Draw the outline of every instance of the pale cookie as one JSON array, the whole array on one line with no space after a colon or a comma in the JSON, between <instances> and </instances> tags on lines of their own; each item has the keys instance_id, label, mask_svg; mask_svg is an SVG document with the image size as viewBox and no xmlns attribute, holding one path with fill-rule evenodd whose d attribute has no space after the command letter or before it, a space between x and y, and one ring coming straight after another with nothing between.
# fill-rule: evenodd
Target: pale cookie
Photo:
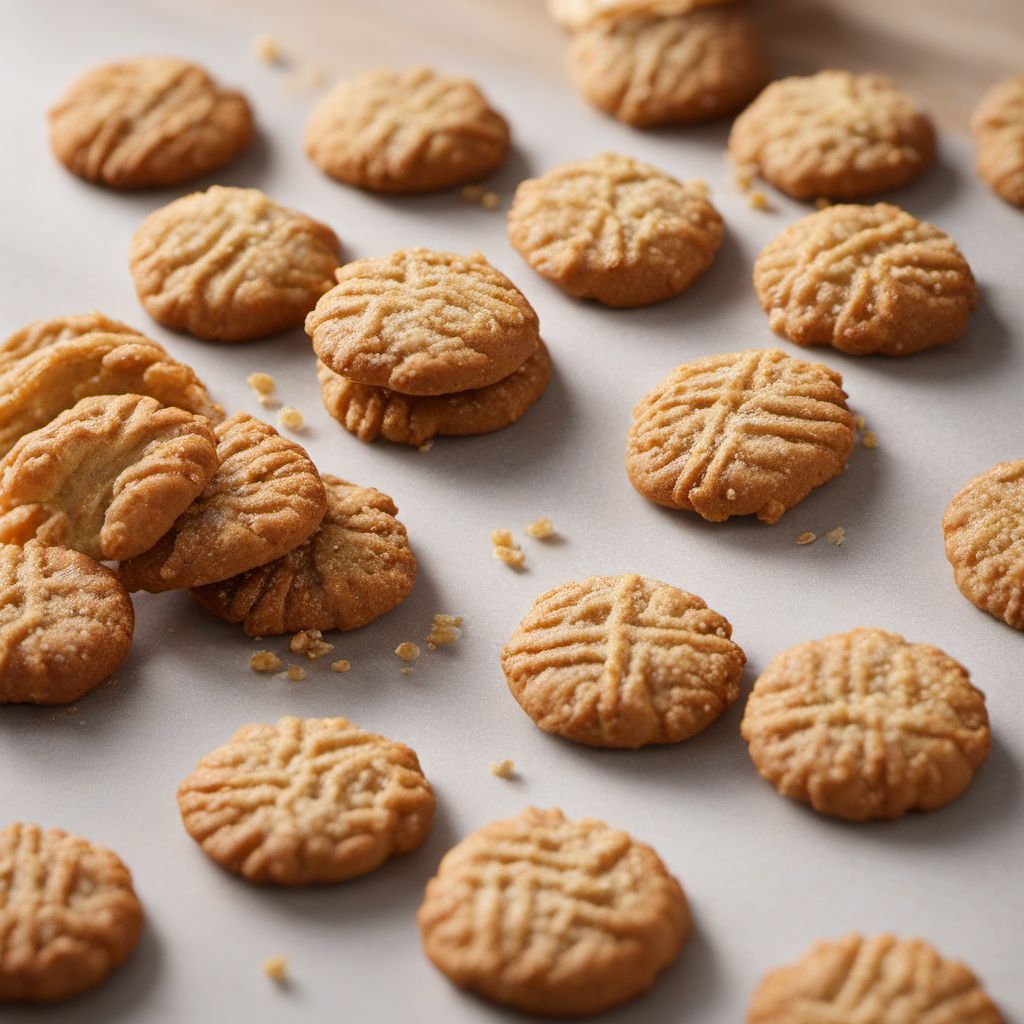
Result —
<instances>
[{"instance_id":1,"label":"pale cookie","mask_svg":"<svg viewBox=\"0 0 1024 1024\"><path fill-rule=\"evenodd\" d=\"M629 125L642 127L699 122L730 115L745 106L771 78L771 70L759 30L743 8L724 6L672 17L640 15L591 25L574 34L568 51L571 72L578 88L593 105Z\"/></svg>"},{"instance_id":2,"label":"pale cookie","mask_svg":"<svg viewBox=\"0 0 1024 1024\"><path fill-rule=\"evenodd\" d=\"M440 75L427 67L419 67L404 71L376 70L335 86L316 106L305 130L305 152L325 173L348 184L384 194L433 191L481 179L499 167L509 148L510 135L507 123L489 104L475 84L467 79Z\"/></svg>"},{"instance_id":3,"label":"pale cookie","mask_svg":"<svg viewBox=\"0 0 1024 1024\"><path fill-rule=\"evenodd\" d=\"M533 269L573 296L595 299L611 307L635 307L662 301L682 292L708 269L722 243L725 228L721 216L703 194L677 181L651 165L617 154L607 153L587 161L564 164L535 179L527 179L519 184L508 218L508 239Z\"/></svg>"},{"instance_id":4,"label":"pale cookie","mask_svg":"<svg viewBox=\"0 0 1024 1024\"><path fill-rule=\"evenodd\" d=\"M946 555L953 568L955 583L963 595L976 606L1017 629L1024 629L1024 460L998 465L970 482L958 493L947 508L942 522Z\"/></svg>"},{"instance_id":5,"label":"pale cookie","mask_svg":"<svg viewBox=\"0 0 1024 1024\"><path fill-rule=\"evenodd\" d=\"M178 789L178 802L184 827L210 858L224 868L256 884L301 885L338 882L366 874L391 858L419 848L431 828L436 799L412 748L359 728L343 718L283 718L274 725L252 724L240 728L227 743L206 755Z\"/></svg>"},{"instance_id":6,"label":"pale cookie","mask_svg":"<svg viewBox=\"0 0 1024 1024\"><path fill-rule=\"evenodd\" d=\"M1013 205L1024 207L1024 75L1007 79L991 87L982 98L971 119L971 126L976 148L976 164L978 173L998 195Z\"/></svg>"},{"instance_id":7,"label":"pale cookie","mask_svg":"<svg viewBox=\"0 0 1024 1024\"><path fill-rule=\"evenodd\" d=\"M708 521L723 521L734 515L754 514L764 522L773 523L816 488L841 472L856 442L853 419L848 409L840 375L822 364L795 359L778 350L754 350L710 356L678 367L636 406L628 441L627 472L638 493L661 505L693 511Z\"/></svg>"},{"instance_id":8,"label":"pale cookie","mask_svg":"<svg viewBox=\"0 0 1024 1024\"><path fill-rule=\"evenodd\" d=\"M337 271L337 285L325 294L306 318L305 328L320 359L333 371L359 383L388 388L409 395L439 395L491 385L520 368L539 342L539 323L535 311L515 285L479 253L463 255L417 248L397 251L388 257L351 262Z\"/></svg>"},{"instance_id":9,"label":"pale cookie","mask_svg":"<svg viewBox=\"0 0 1024 1024\"><path fill-rule=\"evenodd\" d=\"M974 974L962 963L943 959L932 946L919 939L901 939L884 933L866 939L853 933L834 941L818 941L795 963L770 971L755 990L746 1017L747 1024L943 1024L1004 1024L1003 1017Z\"/></svg>"},{"instance_id":10,"label":"pale cookie","mask_svg":"<svg viewBox=\"0 0 1024 1024\"><path fill-rule=\"evenodd\" d=\"M128 656L134 629L134 609L125 589L112 572L79 552L30 541L23 546L0 544L0 703L15 702L54 704L72 702L109 677Z\"/></svg>"},{"instance_id":11,"label":"pale cookie","mask_svg":"<svg viewBox=\"0 0 1024 1024\"><path fill-rule=\"evenodd\" d=\"M327 512L319 528L305 543L281 558L233 578L190 591L201 606L229 622L241 622L250 636L276 635L307 630L354 629L364 625L398 605L410 593L416 576L416 561L410 549L405 528L395 517L398 509L390 498L375 489L360 487L325 474L322 478L327 494Z\"/></svg>"},{"instance_id":12,"label":"pale cookie","mask_svg":"<svg viewBox=\"0 0 1024 1024\"><path fill-rule=\"evenodd\" d=\"M908 355L956 340L963 332L977 303L977 289L971 268L952 239L930 223L923 222L895 206L880 203L873 206L834 205L805 217L786 229L756 257L753 280L761 305L769 315L771 329L800 345L829 345L848 354Z\"/></svg>"},{"instance_id":13,"label":"pale cookie","mask_svg":"<svg viewBox=\"0 0 1024 1024\"><path fill-rule=\"evenodd\" d=\"M381 437L394 442L419 445L436 436L462 436L483 434L502 429L516 422L543 394L551 378L551 362L546 346L539 341L532 355L513 373L492 385L440 396L407 396L387 389L358 384L336 374L321 362L316 365L324 405L330 415L361 440L369 442Z\"/></svg>"},{"instance_id":14,"label":"pale cookie","mask_svg":"<svg viewBox=\"0 0 1024 1024\"><path fill-rule=\"evenodd\" d=\"M816 811L853 821L898 818L910 810L931 811L950 803L964 791L990 750L990 732L984 695L971 684L966 669L934 646L907 643L902 637L877 629L862 628L798 645L777 656L757 681L748 700L740 729L758 772L783 795L810 804Z\"/></svg>"},{"instance_id":15,"label":"pale cookie","mask_svg":"<svg viewBox=\"0 0 1024 1024\"><path fill-rule=\"evenodd\" d=\"M121 189L175 185L206 174L224 165L251 142L255 133L250 108L242 94L221 89L202 67L176 58L147 57L106 64L89 71L74 82L49 115L51 147L58 158L71 172L89 181Z\"/></svg>"},{"instance_id":16,"label":"pale cookie","mask_svg":"<svg viewBox=\"0 0 1024 1024\"><path fill-rule=\"evenodd\" d=\"M14 823L0 830L0 1003L23 1002L48 1003L68 999L99 984L129 957L138 942L143 923L143 910L136 895L129 870L113 852L58 829L41 830L40 826Z\"/></svg>"},{"instance_id":17,"label":"pale cookie","mask_svg":"<svg viewBox=\"0 0 1024 1024\"><path fill-rule=\"evenodd\" d=\"M317 529L326 511L326 494L318 472L303 447L280 436L273 427L241 412L215 427L220 466L203 491L152 548L118 566L119 576L130 590L164 591L169 589L198 587L226 579L277 559L300 545Z\"/></svg>"},{"instance_id":18,"label":"pale cookie","mask_svg":"<svg viewBox=\"0 0 1024 1024\"><path fill-rule=\"evenodd\" d=\"M731 0L548 0L548 12L552 19L567 29L573 31L586 28L596 23L617 21L629 16L667 17L685 14L698 9L726 4Z\"/></svg>"},{"instance_id":19,"label":"pale cookie","mask_svg":"<svg viewBox=\"0 0 1024 1024\"><path fill-rule=\"evenodd\" d=\"M636 748L650 743L676 743L703 731L737 700L746 655L731 639L731 624L696 596L666 584L631 574L619 576L593 576L581 582L567 582L538 597L501 652L502 667L512 695L541 729L592 746Z\"/></svg>"},{"instance_id":20,"label":"pale cookie","mask_svg":"<svg viewBox=\"0 0 1024 1024\"><path fill-rule=\"evenodd\" d=\"M0 462L0 542L23 543L33 537L47 544L71 547L98 560L128 559L152 547L204 488L218 466L215 437L209 420L175 408L162 407L152 398L136 395L86 397L42 428L22 438Z\"/></svg>"},{"instance_id":21,"label":"pale cookie","mask_svg":"<svg viewBox=\"0 0 1024 1024\"><path fill-rule=\"evenodd\" d=\"M340 242L328 226L274 202L257 189L213 186L206 191L184 196L150 214L134 235L130 249L130 267L138 296L149 315L164 325L209 340L229 342L253 339L300 327L307 312L333 283L333 274L340 262Z\"/></svg>"},{"instance_id":22,"label":"pale cookie","mask_svg":"<svg viewBox=\"0 0 1024 1024\"><path fill-rule=\"evenodd\" d=\"M95 332L125 335L149 340L139 330L96 311L87 313L32 321L9 336L0 346L0 370L5 370L10 365L29 355L49 346Z\"/></svg>"},{"instance_id":23,"label":"pale cookie","mask_svg":"<svg viewBox=\"0 0 1024 1024\"><path fill-rule=\"evenodd\" d=\"M649 990L657 975L676 958L692 924L684 892L653 849L592 818L567 821L560 810L528 809L515 818L493 822L467 837L447 853L427 887L418 915L424 950L433 963L457 985L492 1000L531 1013L558 1016L583 1016L612 1008Z\"/></svg>"},{"instance_id":24,"label":"pale cookie","mask_svg":"<svg viewBox=\"0 0 1024 1024\"><path fill-rule=\"evenodd\" d=\"M886 77L831 70L807 77L790 77L772 83L735 121L728 142L729 151L736 164L755 168L770 184L796 199L857 199L907 184L933 163L936 151L935 132L930 118Z\"/></svg>"}]
</instances>

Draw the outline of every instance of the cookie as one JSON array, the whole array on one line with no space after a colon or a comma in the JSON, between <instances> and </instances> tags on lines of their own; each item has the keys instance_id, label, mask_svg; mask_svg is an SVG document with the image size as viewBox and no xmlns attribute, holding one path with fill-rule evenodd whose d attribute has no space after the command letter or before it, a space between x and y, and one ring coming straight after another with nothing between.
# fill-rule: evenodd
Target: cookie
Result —
<instances>
[{"instance_id":1,"label":"cookie","mask_svg":"<svg viewBox=\"0 0 1024 1024\"><path fill-rule=\"evenodd\" d=\"M67 999L99 984L131 955L143 926L143 912L126 866L113 852L58 829L42 830L38 825L13 823L0 830L0 973L0 1003L22 1002L49 1003Z\"/></svg>"},{"instance_id":2,"label":"cookie","mask_svg":"<svg viewBox=\"0 0 1024 1024\"><path fill-rule=\"evenodd\" d=\"M134 610L127 592L114 573L79 552L30 541L23 546L0 544L0 703L16 702L55 704L72 702L109 677L128 656L134 629Z\"/></svg>"},{"instance_id":3,"label":"cookie","mask_svg":"<svg viewBox=\"0 0 1024 1024\"><path fill-rule=\"evenodd\" d=\"M976 606L1017 629L1024 629L1024 460L997 465L969 483L958 493L947 508L942 522L946 555L953 568L955 583L963 595Z\"/></svg>"},{"instance_id":4,"label":"cookie","mask_svg":"<svg viewBox=\"0 0 1024 1024\"><path fill-rule=\"evenodd\" d=\"M407 395L439 395L492 385L521 367L539 342L539 323L535 311L515 285L479 253L463 255L417 248L394 252L388 257L355 261L337 270L337 285L325 294L306 318L305 327L318 357L333 371L355 382L387 388Z\"/></svg>"},{"instance_id":5,"label":"cookie","mask_svg":"<svg viewBox=\"0 0 1024 1024\"><path fill-rule=\"evenodd\" d=\"M582 1016L612 1008L649 990L657 975L676 958L692 922L683 890L653 849L594 819L567 820L561 811L529 808L514 818L493 822L463 840L443 857L435 877L429 882L417 918L426 955L453 983L491 1000L531 1013L558 1016Z\"/></svg>"},{"instance_id":6,"label":"cookie","mask_svg":"<svg viewBox=\"0 0 1024 1024\"><path fill-rule=\"evenodd\" d=\"M185 829L215 863L253 883L291 885L341 882L370 872L392 857L408 853L421 845L432 825L436 799L412 748L357 727L343 718L283 718L274 725L252 724L240 728L227 743L206 755L178 789L178 804Z\"/></svg>"},{"instance_id":7,"label":"cookie","mask_svg":"<svg viewBox=\"0 0 1024 1024\"><path fill-rule=\"evenodd\" d=\"M727 145L735 163L755 169L765 180L791 197L804 200L826 197L843 200L858 199L904 185L918 176L933 163L936 153L935 130L929 117L882 75L854 75L845 71L830 70L806 77L790 77L771 83L735 121Z\"/></svg>"},{"instance_id":8,"label":"cookie","mask_svg":"<svg viewBox=\"0 0 1024 1024\"><path fill-rule=\"evenodd\" d=\"M845 465L855 442L853 418L848 409L841 376L824 365L795 359L778 350L751 350L705 357L677 368L636 406L628 441L627 472L636 491L657 504L692 511L715 523L736 515L754 514L765 523L773 523L816 488L838 474Z\"/></svg>"},{"instance_id":9,"label":"cookie","mask_svg":"<svg viewBox=\"0 0 1024 1024\"><path fill-rule=\"evenodd\" d=\"M754 993L746 1017L747 1024L831 1024L842 1021L869 1024L1004 1024L1004 1019L973 973L963 963L943 959L935 949L920 939L901 939L885 933L867 939L851 933L836 941L819 941L797 962L768 972Z\"/></svg>"},{"instance_id":10,"label":"cookie","mask_svg":"<svg viewBox=\"0 0 1024 1024\"><path fill-rule=\"evenodd\" d=\"M740 729L758 772L783 795L810 804L816 811L853 821L898 818L910 810L931 811L949 804L965 790L990 750L990 732L984 695L971 684L966 669L936 647L906 642L903 637L874 628L862 628L798 645L777 656L758 679L749 697Z\"/></svg>"},{"instance_id":11,"label":"cookie","mask_svg":"<svg viewBox=\"0 0 1024 1024\"><path fill-rule=\"evenodd\" d=\"M32 321L9 336L0 346L0 372L25 357L51 345L95 332L124 335L149 340L141 332L126 324L108 317L96 310L88 313Z\"/></svg>"},{"instance_id":12,"label":"cookie","mask_svg":"<svg viewBox=\"0 0 1024 1024\"><path fill-rule=\"evenodd\" d=\"M977 171L998 195L1013 205L1024 207L1024 76L1016 76L997 83L986 92L972 116L971 127L975 142Z\"/></svg>"},{"instance_id":13,"label":"cookie","mask_svg":"<svg viewBox=\"0 0 1024 1024\"><path fill-rule=\"evenodd\" d=\"M209 420L175 408L162 407L152 398L136 395L86 397L42 428L22 438L0 462L0 543L23 543L34 537L46 544L71 547L97 560L125 560L151 548L204 488L218 466L215 437Z\"/></svg>"},{"instance_id":14,"label":"cookie","mask_svg":"<svg viewBox=\"0 0 1024 1024\"><path fill-rule=\"evenodd\" d=\"M969 265L952 239L937 228L892 205L880 203L873 206L843 205L827 207L792 224L759 254L754 267L754 286L773 330L800 345L829 345L848 354L908 355L958 339L977 304L977 287Z\"/></svg>"},{"instance_id":15,"label":"cookie","mask_svg":"<svg viewBox=\"0 0 1024 1024\"><path fill-rule=\"evenodd\" d=\"M254 136L253 116L245 99L240 93L222 90L204 69L190 62L168 57L146 57L98 66L76 80L49 114L50 141L54 154L71 172L88 181L119 189L128 189L176 185L217 170L250 144Z\"/></svg>"},{"instance_id":16,"label":"cookie","mask_svg":"<svg viewBox=\"0 0 1024 1024\"><path fill-rule=\"evenodd\" d=\"M130 248L130 267L139 299L149 314L163 325L208 340L231 342L253 339L299 327L319 297L333 285L333 272L340 262L340 242L332 230L324 224L275 203L257 189L214 186L206 191L184 196L150 214L135 233Z\"/></svg>"},{"instance_id":17,"label":"cookie","mask_svg":"<svg viewBox=\"0 0 1024 1024\"><path fill-rule=\"evenodd\" d=\"M600 22L614 22L630 15L637 16L668 17L684 14L701 8L719 6L730 2L730 0L548 0L548 14L557 22L565 28L572 31L583 29Z\"/></svg>"},{"instance_id":18,"label":"cookie","mask_svg":"<svg viewBox=\"0 0 1024 1024\"><path fill-rule=\"evenodd\" d=\"M398 605L411 592L416 572L416 561L410 549L405 528L396 520L397 508L389 497L374 489L361 487L325 474L322 478L327 494L327 512L319 528L305 543L281 558L227 580L190 591L201 606L231 623L241 622L250 636L276 635L307 630L354 629L364 625Z\"/></svg>"},{"instance_id":19,"label":"cookie","mask_svg":"<svg viewBox=\"0 0 1024 1024\"><path fill-rule=\"evenodd\" d=\"M539 596L502 651L502 666L508 687L520 705L541 729L591 746L628 748L685 740L706 728L737 700L746 655L731 639L731 624L692 593L633 574L618 576L593 576L581 582L567 582Z\"/></svg>"},{"instance_id":20,"label":"cookie","mask_svg":"<svg viewBox=\"0 0 1024 1024\"><path fill-rule=\"evenodd\" d=\"M311 159L325 174L351 185L380 193L408 193L432 191L478 180L490 174L501 164L509 148L509 128L503 117L492 109L476 85L467 79L440 75L425 66L402 71L376 70L335 86L316 106L305 130L305 150Z\"/></svg>"},{"instance_id":21,"label":"cookie","mask_svg":"<svg viewBox=\"0 0 1024 1024\"><path fill-rule=\"evenodd\" d=\"M595 299L611 307L635 307L662 301L682 292L709 268L725 236L722 217L702 193L677 181L651 165L608 152L591 160L560 165L538 179L527 179L519 184L508 218L508 239L533 269L572 296Z\"/></svg>"},{"instance_id":22,"label":"cookie","mask_svg":"<svg viewBox=\"0 0 1024 1024\"><path fill-rule=\"evenodd\" d=\"M701 122L733 114L752 100L772 76L759 28L742 8L726 5L669 17L640 15L592 24L574 34L568 51L571 74L579 90L590 103L628 125L644 127Z\"/></svg>"},{"instance_id":23,"label":"cookie","mask_svg":"<svg viewBox=\"0 0 1024 1024\"><path fill-rule=\"evenodd\" d=\"M502 429L516 422L544 393L551 378L551 362L546 346L539 340L534 351L522 366L495 384L447 395L431 396L406 396L394 391L355 383L340 376L318 361L317 370L324 405L330 415L361 440L369 442L381 437L391 441L419 446L433 437L478 435Z\"/></svg>"},{"instance_id":24,"label":"cookie","mask_svg":"<svg viewBox=\"0 0 1024 1024\"><path fill-rule=\"evenodd\" d=\"M326 494L318 472L303 447L280 436L273 427L241 412L215 427L219 467L201 494L150 549L120 565L117 573L129 589L153 592L201 586L223 580L275 560L300 545L317 529L326 511Z\"/></svg>"}]
</instances>

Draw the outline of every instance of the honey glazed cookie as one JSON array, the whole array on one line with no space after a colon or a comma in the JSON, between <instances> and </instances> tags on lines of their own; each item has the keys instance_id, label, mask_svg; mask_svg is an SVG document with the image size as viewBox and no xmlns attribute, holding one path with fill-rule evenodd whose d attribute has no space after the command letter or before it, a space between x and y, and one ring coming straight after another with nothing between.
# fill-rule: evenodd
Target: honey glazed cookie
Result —
<instances>
[{"instance_id":1,"label":"honey glazed cookie","mask_svg":"<svg viewBox=\"0 0 1024 1024\"><path fill-rule=\"evenodd\" d=\"M93 311L83 314L76 314L32 321L16 331L0 344L0 373L23 358L51 345L96 332L107 334L119 334L149 340L138 330L120 321L115 320L98 311Z\"/></svg>"},{"instance_id":2,"label":"honey glazed cookie","mask_svg":"<svg viewBox=\"0 0 1024 1024\"><path fill-rule=\"evenodd\" d=\"M971 127L975 142L977 171L996 193L1009 203L1024 208L1024 76L1015 76L993 85L982 98L971 119Z\"/></svg>"}]
</instances>

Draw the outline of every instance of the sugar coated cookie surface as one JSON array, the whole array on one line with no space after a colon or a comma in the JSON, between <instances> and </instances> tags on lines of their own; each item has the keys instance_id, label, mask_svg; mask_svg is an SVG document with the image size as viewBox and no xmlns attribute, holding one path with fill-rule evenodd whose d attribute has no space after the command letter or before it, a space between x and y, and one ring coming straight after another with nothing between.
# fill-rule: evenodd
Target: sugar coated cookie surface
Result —
<instances>
[{"instance_id":1,"label":"sugar coated cookie surface","mask_svg":"<svg viewBox=\"0 0 1024 1024\"><path fill-rule=\"evenodd\" d=\"M567 29L575 31L599 22L614 22L628 16L669 17L686 13L705 7L710 7L727 4L730 0L548 0L548 12L553 19Z\"/></svg>"},{"instance_id":2,"label":"sugar coated cookie surface","mask_svg":"<svg viewBox=\"0 0 1024 1024\"><path fill-rule=\"evenodd\" d=\"M976 163L978 172L997 194L1011 204L1024 207L1024 76L1016 76L997 83L986 92L972 116L971 125L976 147Z\"/></svg>"},{"instance_id":3,"label":"sugar coated cookie surface","mask_svg":"<svg viewBox=\"0 0 1024 1024\"><path fill-rule=\"evenodd\" d=\"M98 311L82 314L76 314L32 321L10 335L0 346L0 371L23 358L53 344L77 338L94 332L113 333L138 337L148 340L140 331L122 322L113 319Z\"/></svg>"}]
</instances>

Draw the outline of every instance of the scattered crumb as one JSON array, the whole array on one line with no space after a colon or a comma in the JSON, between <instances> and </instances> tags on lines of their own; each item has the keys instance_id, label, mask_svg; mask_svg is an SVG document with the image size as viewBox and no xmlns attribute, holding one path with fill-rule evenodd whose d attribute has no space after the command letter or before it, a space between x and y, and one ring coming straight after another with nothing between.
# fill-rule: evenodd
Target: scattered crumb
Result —
<instances>
[{"instance_id":1,"label":"scattered crumb","mask_svg":"<svg viewBox=\"0 0 1024 1024\"><path fill-rule=\"evenodd\" d=\"M275 955L264 960L262 964L262 968L264 975L280 985L287 981L287 961L285 957L281 955Z\"/></svg>"},{"instance_id":2,"label":"scattered crumb","mask_svg":"<svg viewBox=\"0 0 1024 1024\"><path fill-rule=\"evenodd\" d=\"M262 372L253 372L245 379L258 398L264 399L268 397L274 392L276 385L274 378L269 374Z\"/></svg>"},{"instance_id":3,"label":"scattered crumb","mask_svg":"<svg viewBox=\"0 0 1024 1024\"><path fill-rule=\"evenodd\" d=\"M831 200L826 197L820 197L815 200L815 205L818 210L822 210L831 206Z\"/></svg>"},{"instance_id":4,"label":"scattered crumb","mask_svg":"<svg viewBox=\"0 0 1024 1024\"><path fill-rule=\"evenodd\" d=\"M432 438L426 441L422 444L418 446L418 451L424 453L430 451L434 445L434 439Z\"/></svg>"},{"instance_id":5,"label":"scattered crumb","mask_svg":"<svg viewBox=\"0 0 1024 1024\"><path fill-rule=\"evenodd\" d=\"M772 212L774 208L763 191L757 189L748 192L747 197L747 204L752 209L767 212Z\"/></svg>"},{"instance_id":6,"label":"scattered crumb","mask_svg":"<svg viewBox=\"0 0 1024 1024\"><path fill-rule=\"evenodd\" d=\"M729 488L726 493L726 497L728 501L736 501L737 495L735 489Z\"/></svg>"},{"instance_id":7,"label":"scattered crumb","mask_svg":"<svg viewBox=\"0 0 1024 1024\"><path fill-rule=\"evenodd\" d=\"M874 431L868 430L864 432L860 443L866 448L871 449L875 449L879 447L879 442L877 436Z\"/></svg>"},{"instance_id":8,"label":"scattered crumb","mask_svg":"<svg viewBox=\"0 0 1024 1024\"><path fill-rule=\"evenodd\" d=\"M496 762L494 761L490 762L489 769L491 774L497 778L505 780L511 779L515 773L515 763L510 759L505 759Z\"/></svg>"},{"instance_id":9,"label":"scattered crumb","mask_svg":"<svg viewBox=\"0 0 1024 1024\"><path fill-rule=\"evenodd\" d=\"M756 167L752 165L742 165L732 164L732 181L735 188L742 193L746 193L751 189L756 172Z\"/></svg>"},{"instance_id":10,"label":"scattered crumb","mask_svg":"<svg viewBox=\"0 0 1024 1024\"><path fill-rule=\"evenodd\" d=\"M292 653L304 653L309 660L314 660L328 653L334 649L334 645L323 641L321 630L305 630L297 633L291 638L289 646Z\"/></svg>"},{"instance_id":11,"label":"scattered crumb","mask_svg":"<svg viewBox=\"0 0 1024 1024\"><path fill-rule=\"evenodd\" d=\"M414 670L410 666L405 666L400 669L400 673L404 676L411 676Z\"/></svg>"},{"instance_id":12,"label":"scattered crumb","mask_svg":"<svg viewBox=\"0 0 1024 1024\"><path fill-rule=\"evenodd\" d=\"M350 670L351 666L350 662L345 659L340 659L330 664L330 668L333 672L340 673L346 672Z\"/></svg>"},{"instance_id":13,"label":"scattered crumb","mask_svg":"<svg viewBox=\"0 0 1024 1024\"><path fill-rule=\"evenodd\" d=\"M67 708L65 712L66 715L71 716L77 715L79 712L79 708L76 706L72 706Z\"/></svg>"},{"instance_id":14,"label":"scattered crumb","mask_svg":"<svg viewBox=\"0 0 1024 1024\"><path fill-rule=\"evenodd\" d=\"M282 55L277 41L268 33L264 32L254 38L251 44L251 53L264 63L271 64L279 62Z\"/></svg>"},{"instance_id":15,"label":"scattered crumb","mask_svg":"<svg viewBox=\"0 0 1024 1024\"><path fill-rule=\"evenodd\" d=\"M555 532L553 524L549 517L544 516L531 523L525 528L525 532L531 537L538 539L546 539L551 537Z\"/></svg>"},{"instance_id":16,"label":"scattered crumb","mask_svg":"<svg viewBox=\"0 0 1024 1024\"><path fill-rule=\"evenodd\" d=\"M525 562L525 553L517 546L513 547L498 545L493 548L493 554L494 558L514 567L522 567Z\"/></svg>"},{"instance_id":17,"label":"scattered crumb","mask_svg":"<svg viewBox=\"0 0 1024 1024\"><path fill-rule=\"evenodd\" d=\"M302 414L295 408L288 406L284 406L278 411L277 420L279 426L289 430L295 431L299 430L303 427L304 421Z\"/></svg>"},{"instance_id":18,"label":"scattered crumb","mask_svg":"<svg viewBox=\"0 0 1024 1024\"><path fill-rule=\"evenodd\" d=\"M840 546L844 543L845 537L845 528L841 526L838 526L826 534L826 539L836 546Z\"/></svg>"},{"instance_id":19,"label":"scattered crumb","mask_svg":"<svg viewBox=\"0 0 1024 1024\"><path fill-rule=\"evenodd\" d=\"M461 190L461 196L464 201L471 202L478 202L482 199L483 193L483 187L477 184L470 184L464 186Z\"/></svg>"},{"instance_id":20,"label":"scattered crumb","mask_svg":"<svg viewBox=\"0 0 1024 1024\"><path fill-rule=\"evenodd\" d=\"M817 538L815 533L808 531L799 535L796 539L796 543L799 545L807 545L815 542Z\"/></svg>"},{"instance_id":21,"label":"scattered crumb","mask_svg":"<svg viewBox=\"0 0 1024 1024\"><path fill-rule=\"evenodd\" d=\"M420 648L414 642L406 641L396 647L394 653L401 659L406 662L411 662L416 660L420 655Z\"/></svg>"},{"instance_id":22,"label":"scattered crumb","mask_svg":"<svg viewBox=\"0 0 1024 1024\"><path fill-rule=\"evenodd\" d=\"M862 430L866 425L866 421L864 416L859 414L854 416L854 425L858 430Z\"/></svg>"},{"instance_id":23,"label":"scattered crumb","mask_svg":"<svg viewBox=\"0 0 1024 1024\"><path fill-rule=\"evenodd\" d=\"M492 191L489 191L484 193L480 200L482 205L485 209L492 210L497 208L500 203L500 198L498 194Z\"/></svg>"},{"instance_id":24,"label":"scattered crumb","mask_svg":"<svg viewBox=\"0 0 1024 1024\"><path fill-rule=\"evenodd\" d=\"M699 177L695 177L687 182L688 187L693 191L705 197L709 196L711 192L710 187L705 179Z\"/></svg>"},{"instance_id":25,"label":"scattered crumb","mask_svg":"<svg viewBox=\"0 0 1024 1024\"><path fill-rule=\"evenodd\" d=\"M461 636L462 617L438 613L434 615L431 630L426 639L428 650L434 650L439 646L445 646L452 643Z\"/></svg>"},{"instance_id":26,"label":"scattered crumb","mask_svg":"<svg viewBox=\"0 0 1024 1024\"><path fill-rule=\"evenodd\" d=\"M496 547L511 547L514 543L513 535L510 530L502 528L497 528L491 532L490 538L492 545Z\"/></svg>"},{"instance_id":27,"label":"scattered crumb","mask_svg":"<svg viewBox=\"0 0 1024 1024\"><path fill-rule=\"evenodd\" d=\"M262 673L267 673L276 671L282 668L283 663L277 655L269 651L260 651L252 655L250 662L250 669L255 672Z\"/></svg>"},{"instance_id":28,"label":"scattered crumb","mask_svg":"<svg viewBox=\"0 0 1024 1024\"><path fill-rule=\"evenodd\" d=\"M286 674L288 679L293 682L302 681L305 677L306 673L304 668L292 665L288 667Z\"/></svg>"}]
</instances>

